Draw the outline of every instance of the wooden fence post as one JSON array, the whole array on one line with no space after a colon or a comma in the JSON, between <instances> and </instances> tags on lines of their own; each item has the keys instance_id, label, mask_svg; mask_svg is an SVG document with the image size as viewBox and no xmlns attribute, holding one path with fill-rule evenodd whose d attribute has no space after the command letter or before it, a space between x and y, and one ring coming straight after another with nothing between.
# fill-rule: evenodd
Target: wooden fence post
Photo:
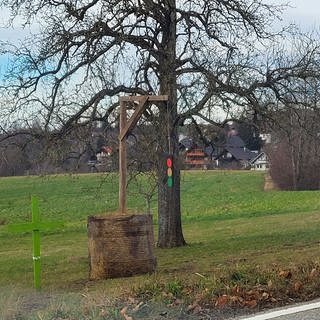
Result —
<instances>
[{"instance_id":1,"label":"wooden fence post","mask_svg":"<svg viewBox=\"0 0 320 320\"><path fill-rule=\"evenodd\" d=\"M119 211L124 214L126 211L126 192L127 176L126 143L126 135L124 136L119 137ZM120 131L121 133L124 129L126 125L127 121L127 117L126 104L124 101L120 101Z\"/></svg>"}]
</instances>

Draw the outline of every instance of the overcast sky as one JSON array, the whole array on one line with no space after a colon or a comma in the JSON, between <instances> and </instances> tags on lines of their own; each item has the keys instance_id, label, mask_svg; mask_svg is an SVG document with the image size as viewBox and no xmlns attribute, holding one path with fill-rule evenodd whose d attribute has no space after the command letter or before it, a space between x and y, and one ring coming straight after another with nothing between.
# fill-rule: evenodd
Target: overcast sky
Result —
<instances>
[{"instance_id":1,"label":"overcast sky","mask_svg":"<svg viewBox=\"0 0 320 320\"><path fill-rule=\"evenodd\" d=\"M284 16L285 20L289 22L293 22L302 27L303 29L312 30L315 28L319 28L320 24L320 0L292 0L290 1L292 8L287 9ZM281 0L281 3L285 3L285 1Z\"/></svg>"}]
</instances>

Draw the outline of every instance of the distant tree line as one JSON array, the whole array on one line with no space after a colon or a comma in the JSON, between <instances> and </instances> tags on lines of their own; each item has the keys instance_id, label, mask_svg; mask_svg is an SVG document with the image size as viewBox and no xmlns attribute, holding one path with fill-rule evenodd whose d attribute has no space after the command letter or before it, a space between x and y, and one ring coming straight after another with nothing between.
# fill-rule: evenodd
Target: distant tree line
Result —
<instances>
[{"instance_id":1,"label":"distant tree line","mask_svg":"<svg viewBox=\"0 0 320 320\"><path fill-rule=\"evenodd\" d=\"M273 179L280 188L284 190L315 190L320 189L320 115L319 111L299 106L299 108L294 108L278 114L278 124L272 125L272 142L266 150L269 156L271 164L270 173Z\"/></svg>"},{"instance_id":2,"label":"distant tree line","mask_svg":"<svg viewBox=\"0 0 320 320\"><path fill-rule=\"evenodd\" d=\"M34 127L22 130L17 129L0 136L0 150L1 154L0 167L0 176L9 176L51 174L70 172L77 172L116 171L118 167L118 128L109 126L84 126L74 130L70 134L60 137L54 132L46 133L39 127ZM153 126L141 122L127 139L128 151L128 166L129 172L132 176L149 171L156 171L157 161L155 155L160 142L155 138ZM191 139L197 145L204 148L210 146L214 149L219 147L225 143L227 134L230 129L228 123L220 129L208 124L191 123L180 128L181 134ZM260 150L261 144L258 128L244 122L239 122L236 126L237 130L248 148L252 150ZM106 161L98 159L104 148L110 148L111 154L105 155Z\"/></svg>"},{"instance_id":3,"label":"distant tree line","mask_svg":"<svg viewBox=\"0 0 320 320\"><path fill-rule=\"evenodd\" d=\"M85 126L77 128L61 138L54 132L44 133L40 127L35 126L24 130L17 129L0 136L0 176L38 175L64 173L69 172L75 173L92 172L92 168L88 164L91 159L96 159L96 155L106 146L111 147L112 153L108 159L108 166L101 166L100 171L116 171L118 167L118 143L117 139L118 127L107 127ZM264 151L268 154L271 166L270 173L273 179L280 188L286 190L315 190L320 188L320 113L317 108L313 108L306 104L278 110L272 118L277 120L255 124L247 119L243 119L233 124L249 150L260 150L263 146L259 135L261 131L271 134L272 142L264 147ZM159 143L153 133L153 127L146 124L140 124L128 138L128 160L130 181L136 183L138 174L156 170L157 162L155 155ZM191 138L198 146L217 148L223 144L231 127L228 123L218 128L209 124L192 122L180 128L180 133Z\"/></svg>"},{"instance_id":4,"label":"distant tree line","mask_svg":"<svg viewBox=\"0 0 320 320\"><path fill-rule=\"evenodd\" d=\"M88 137L83 130L75 131L61 139L56 139L54 133L46 134L39 128L31 128L22 130L18 128L0 136L0 176L38 175L47 174L51 174L67 172L86 172L88 169L87 162L91 152L90 136Z\"/></svg>"}]
</instances>

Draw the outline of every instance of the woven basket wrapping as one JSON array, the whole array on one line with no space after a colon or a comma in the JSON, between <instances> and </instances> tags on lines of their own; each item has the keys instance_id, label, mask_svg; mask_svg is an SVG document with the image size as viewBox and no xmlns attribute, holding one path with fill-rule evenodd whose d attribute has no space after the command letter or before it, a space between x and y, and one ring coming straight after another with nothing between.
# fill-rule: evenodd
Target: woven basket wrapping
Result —
<instances>
[{"instance_id":1,"label":"woven basket wrapping","mask_svg":"<svg viewBox=\"0 0 320 320\"><path fill-rule=\"evenodd\" d=\"M154 255L154 237L152 219L152 215L140 215L92 216L88 217L88 226L89 266L89 276L90 280L105 279L110 278L123 277L154 272L156 267L156 259Z\"/></svg>"}]
</instances>

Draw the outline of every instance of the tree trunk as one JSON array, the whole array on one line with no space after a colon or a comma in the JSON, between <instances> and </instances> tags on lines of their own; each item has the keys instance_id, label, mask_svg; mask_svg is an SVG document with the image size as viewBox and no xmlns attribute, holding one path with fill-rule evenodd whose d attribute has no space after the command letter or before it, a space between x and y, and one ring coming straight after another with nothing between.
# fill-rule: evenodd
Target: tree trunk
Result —
<instances>
[{"instance_id":1,"label":"tree trunk","mask_svg":"<svg viewBox=\"0 0 320 320\"><path fill-rule=\"evenodd\" d=\"M158 215L159 219L158 240L158 247L168 247L166 248L181 246L185 245L185 242L182 231L180 201L180 170L178 160L178 145L176 137L177 130L175 128L173 135L174 139L170 138L172 144L171 146L172 150L170 153L173 160L173 184L171 188L167 184L167 168L166 164L167 152L162 152L158 158L158 175L159 179L158 198Z\"/></svg>"},{"instance_id":2,"label":"tree trunk","mask_svg":"<svg viewBox=\"0 0 320 320\"><path fill-rule=\"evenodd\" d=\"M178 135L176 123L177 117L177 95L176 66L176 8L175 0L167 0L167 28L164 32L163 37L163 55L159 62L160 70L159 69L160 83L160 94L165 94L169 96L168 104L164 104L160 107L159 120L160 132L159 141L161 147L158 152L158 177L159 181L158 202L159 229L158 234L158 246L167 248L181 246L185 245L185 242L182 231L180 203L180 169L178 160L179 156L178 141ZM167 175L166 158L169 153L173 159L173 187L167 186Z\"/></svg>"}]
</instances>

